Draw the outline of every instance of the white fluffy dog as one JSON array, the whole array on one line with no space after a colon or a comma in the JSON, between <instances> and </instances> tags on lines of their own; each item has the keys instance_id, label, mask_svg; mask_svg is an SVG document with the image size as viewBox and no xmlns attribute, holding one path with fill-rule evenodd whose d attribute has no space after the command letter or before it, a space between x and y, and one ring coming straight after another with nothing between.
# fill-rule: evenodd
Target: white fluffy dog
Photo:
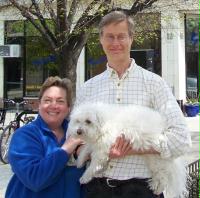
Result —
<instances>
[{"instance_id":1,"label":"white fluffy dog","mask_svg":"<svg viewBox=\"0 0 200 198\"><path fill-rule=\"evenodd\" d=\"M123 106L100 103L86 103L74 108L71 114L68 130L68 135L77 136L81 137L86 143L79 156L77 162L77 167L83 166L86 156L91 155L91 163L79 181L82 183L88 183L96 173L103 170L106 166L108 162L108 156L111 146L115 141L118 136L122 133L125 135L126 139L130 139L134 150L135 149L145 150L151 148L157 149L159 144L165 143L166 136L164 135L165 125L165 120L159 113L149 108L140 106L133 105ZM165 190L169 198L171 198L183 195L186 191L186 185L187 175L184 161L180 158L162 158L160 155L147 154L142 155L145 159L148 166L152 174L152 178L149 181L149 186L157 195Z\"/></svg>"}]
</instances>

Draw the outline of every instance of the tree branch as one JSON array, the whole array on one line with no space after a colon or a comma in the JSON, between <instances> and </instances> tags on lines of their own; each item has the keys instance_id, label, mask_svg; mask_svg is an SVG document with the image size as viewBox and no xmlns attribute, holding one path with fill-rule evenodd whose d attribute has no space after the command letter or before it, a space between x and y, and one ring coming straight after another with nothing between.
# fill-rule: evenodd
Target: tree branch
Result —
<instances>
[{"instance_id":1,"label":"tree branch","mask_svg":"<svg viewBox=\"0 0 200 198\"><path fill-rule=\"evenodd\" d=\"M70 7L69 13L67 19L68 17L68 24L67 24L69 29L71 29L72 21L73 23L74 16L77 10L78 6L77 5L79 1L80 3L80 0L73 0Z\"/></svg>"},{"instance_id":2,"label":"tree branch","mask_svg":"<svg viewBox=\"0 0 200 198\"><path fill-rule=\"evenodd\" d=\"M51 38L52 39L56 42L56 40L53 33L52 32L48 26L45 19L44 18L42 14L38 5L35 0L31 0L36 12L35 13L40 22L44 29L47 35L48 34Z\"/></svg>"},{"instance_id":3,"label":"tree branch","mask_svg":"<svg viewBox=\"0 0 200 198\"><path fill-rule=\"evenodd\" d=\"M52 3L49 2L49 0L44 0L44 4L48 11L50 15L52 20L56 27L58 27L57 18L57 17L52 7Z\"/></svg>"},{"instance_id":4,"label":"tree branch","mask_svg":"<svg viewBox=\"0 0 200 198\"><path fill-rule=\"evenodd\" d=\"M134 15L141 11L146 9L150 7L151 7L154 2L159 1L157 0L146 0L143 2L139 1L141 0L136 0L132 6L130 10L127 10L127 14L132 15Z\"/></svg>"},{"instance_id":5,"label":"tree branch","mask_svg":"<svg viewBox=\"0 0 200 198\"><path fill-rule=\"evenodd\" d=\"M111 0L106 0L102 1L98 8L96 13L92 15L90 15L88 14L91 9L92 11L94 4L95 6L96 2L100 2L98 0L94 0L86 9L82 15L81 17L76 24L76 25L72 33L79 32L84 33L82 32L86 30L85 29L91 28L93 25L100 21L101 17L108 13L111 10L110 7Z\"/></svg>"},{"instance_id":6,"label":"tree branch","mask_svg":"<svg viewBox=\"0 0 200 198\"><path fill-rule=\"evenodd\" d=\"M67 16L66 12L67 12L66 8L67 0L57 0L57 17L58 29L56 30L57 34L58 42L59 40L59 46L65 39L67 34L68 35L70 31L70 29L68 29L67 24L68 23L67 20Z\"/></svg>"},{"instance_id":7,"label":"tree branch","mask_svg":"<svg viewBox=\"0 0 200 198\"><path fill-rule=\"evenodd\" d=\"M64 42L67 43L68 41L68 45L73 46L72 50L74 51L78 51L79 49L77 48L82 47L86 44L86 41L88 40L83 39L83 41L79 38L88 38L89 34L90 34L88 30L88 29L92 27L100 21L102 17L110 11L110 9L109 5L111 2L110 0L106 0L102 2L101 3L98 8L96 13L92 15L88 15L89 10L92 9L96 1L93 1L87 8L83 14L81 18L77 23L75 27L70 35L72 35Z\"/></svg>"},{"instance_id":8,"label":"tree branch","mask_svg":"<svg viewBox=\"0 0 200 198\"><path fill-rule=\"evenodd\" d=\"M42 28L42 26L39 26L36 22L32 15L30 13L29 9L26 7L21 5L17 2L14 0L9 0L12 4L13 5L21 12L22 16L28 19L36 29L40 32L43 37L47 39L47 40L51 45L52 49L55 49L56 48L56 44L57 42L54 36L53 35L51 36L47 34L46 29Z\"/></svg>"}]
</instances>

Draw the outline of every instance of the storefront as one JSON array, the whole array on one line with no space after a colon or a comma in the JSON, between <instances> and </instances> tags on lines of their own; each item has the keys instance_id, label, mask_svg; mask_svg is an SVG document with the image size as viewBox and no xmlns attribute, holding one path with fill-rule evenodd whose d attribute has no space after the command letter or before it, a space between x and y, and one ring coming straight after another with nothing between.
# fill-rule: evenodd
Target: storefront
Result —
<instances>
[{"instance_id":1,"label":"storefront","mask_svg":"<svg viewBox=\"0 0 200 198\"><path fill-rule=\"evenodd\" d=\"M56 75L56 69L55 57L36 29L27 21L5 21L5 45L10 45L17 44L21 47L17 50L20 50L20 57L4 57L4 97L9 98L33 97L37 96L39 90L41 85L46 77L50 75Z\"/></svg>"},{"instance_id":2,"label":"storefront","mask_svg":"<svg viewBox=\"0 0 200 198\"><path fill-rule=\"evenodd\" d=\"M183 26L181 30L173 33L174 29L167 29L167 32L163 27L163 19L161 14L150 13L148 14L138 14L135 19L136 23L136 32L131 52L131 56L135 59L137 64L162 76L170 85L174 94L178 100L183 100L185 95L198 94L199 80L198 71L199 59L199 22L199 14L180 14L185 18L180 18L181 24L183 21ZM0 80L4 82L0 86L2 92L0 97L11 98L36 97L41 85L46 77L57 74L55 57L36 29L29 22L22 20L14 21L6 20L0 23L4 31L0 31L0 34L3 34L2 38L1 45L11 45L16 44L20 46L20 57L8 57L0 58ZM78 86L80 86L84 81L105 70L106 59L98 40L98 34L96 30L89 38L88 42L79 59L77 73ZM85 63L84 69L79 70L80 66ZM180 73L185 69L185 74ZM177 56L174 55L177 51Z\"/></svg>"}]
</instances>

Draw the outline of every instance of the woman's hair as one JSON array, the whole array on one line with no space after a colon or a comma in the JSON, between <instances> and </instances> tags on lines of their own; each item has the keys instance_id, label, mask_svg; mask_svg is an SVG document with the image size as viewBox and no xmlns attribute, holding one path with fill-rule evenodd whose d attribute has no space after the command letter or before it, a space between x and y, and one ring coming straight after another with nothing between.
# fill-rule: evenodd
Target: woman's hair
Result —
<instances>
[{"instance_id":1,"label":"woman's hair","mask_svg":"<svg viewBox=\"0 0 200 198\"><path fill-rule=\"evenodd\" d=\"M134 33L134 22L132 18L124 12L122 11L113 11L104 16L99 24L99 33L101 37L103 33L103 29L104 27L113 23L117 24L121 22L126 21L128 26L128 32L130 37L133 37Z\"/></svg>"},{"instance_id":2,"label":"woman's hair","mask_svg":"<svg viewBox=\"0 0 200 198\"><path fill-rule=\"evenodd\" d=\"M55 77L51 76L52 77L48 77L43 84L40 90L39 95L39 99L40 101L45 91L49 88L53 86L60 87L58 88L63 88L66 92L66 99L69 107L71 107L72 103L72 84L70 80L66 78L61 79L60 77L56 76Z\"/></svg>"}]
</instances>

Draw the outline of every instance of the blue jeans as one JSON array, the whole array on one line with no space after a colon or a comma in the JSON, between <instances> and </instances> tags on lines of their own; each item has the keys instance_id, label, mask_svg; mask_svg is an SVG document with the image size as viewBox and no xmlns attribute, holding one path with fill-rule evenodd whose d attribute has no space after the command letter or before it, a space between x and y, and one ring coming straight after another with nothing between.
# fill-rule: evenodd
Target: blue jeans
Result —
<instances>
[{"instance_id":1,"label":"blue jeans","mask_svg":"<svg viewBox=\"0 0 200 198\"><path fill-rule=\"evenodd\" d=\"M100 179L96 178L89 182L86 186L86 198L164 198L163 194L157 195L153 194L153 193L148 187L148 183L144 180L136 179L126 180L127 182L117 184L107 183L106 179Z\"/></svg>"}]
</instances>

